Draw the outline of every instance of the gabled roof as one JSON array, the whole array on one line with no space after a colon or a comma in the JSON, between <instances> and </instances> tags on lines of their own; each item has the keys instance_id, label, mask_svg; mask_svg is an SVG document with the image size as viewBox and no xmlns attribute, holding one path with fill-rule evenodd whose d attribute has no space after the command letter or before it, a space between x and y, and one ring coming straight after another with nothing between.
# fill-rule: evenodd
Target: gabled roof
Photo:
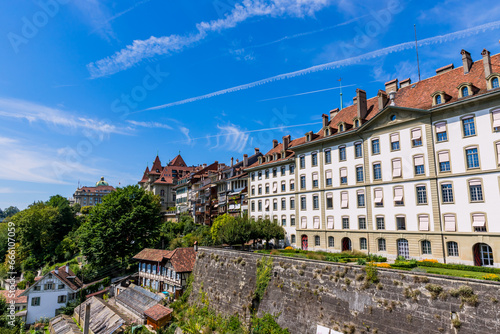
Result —
<instances>
[{"instance_id":1,"label":"gabled roof","mask_svg":"<svg viewBox=\"0 0 500 334\"><path fill-rule=\"evenodd\" d=\"M301 137L290 141L285 157L280 157L279 159L270 161L268 162L262 162L260 165L258 161L257 161L248 167L246 168L251 168L258 167L278 162L282 162L283 161L288 160L294 156L295 154L296 153L291 150L290 149L301 144L305 142L305 137ZM282 152L283 148L283 144L282 143L278 143L278 145L277 145L264 155L264 156L273 155L274 153L278 153Z\"/></svg>"},{"instance_id":2,"label":"gabled roof","mask_svg":"<svg viewBox=\"0 0 500 334\"><path fill-rule=\"evenodd\" d=\"M84 285L80 279L76 276L72 270L68 268L68 272L66 272L66 266L62 266L58 268L58 273L56 274L55 270L50 271L37 280L35 279L34 284L20 294L23 296L27 296L33 287L38 285L47 275L51 274L57 279L63 283L75 292L79 291Z\"/></svg>"},{"instance_id":3,"label":"gabled roof","mask_svg":"<svg viewBox=\"0 0 500 334\"><path fill-rule=\"evenodd\" d=\"M15 290L15 294L14 298L12 298L8 295L10 295L10 291L8 290L0 290L0 296L2 296L6 301L8 304L13 299L15 304L20 304L27 303L27 296L21 296L21 294L26 290Z\"/></svg>"},{"instance_id":4,"label":"gabled roof","mask_svg":"<svg viewBox=\"0 0 500 334\"><path fill-rule=\"evenodd\" d=\"M187 167L187 166L180 154L179 153L168 165L168 166L172 166Z\"/></svg>"},{"instance_id":5,"label":"gabled roof","mask_svg":"<svg viewBox=\"0 0 500 334\"><path fill-rule=\"evenodd\" d=\"M144 314L155 321L158 321L163 319L173 312L173 310L164 306L160 304L157 304L148 309L148 310L144 311Z\"/></svg>"},{"instance_id":6,"label":"gabled roof","mask_svg":"<svg viewBox=\"0 0 500 334\"><path fill-rule=\"evenodd\" d=\"M149 167L146 167L146 169L143 175L143 177L139 183L144 183L148 181L148 177L150 170L149 172Z\"/></svg>"},{"instance_id":7,"label":"gabled roof","mask_svg":"<svg viewBox=\"0 0 500 334\"><path fill-rule=\"evenodd\" d=\"M133 257L133 259L138 260L143 260L147 261L160 262L172 252L173 251L166 250L154 249L146 248Z\"/></svg>"},{"instance_id":8,"label":"gabled roof","mask_svg":"<svg viewBox=\"0 0 500 334\"><path fill-rule=\"evenodd\" d=\"M169 258L176 272L192 272L193 270L196 258L196 253L193 247L186 248L178 248L173 251Z\"/></svg>"},{"instance_id":9,"label":"gabled roof","mask_svg":"<svg viewBox=\"0 0 500 334\"><path fill-rule=\"evenodd\" d=\"M86 322L85 321L85 306L90 303L90 315L89 328L93 334L110 334L114 333L117 329L124 325L126 321L103 301L96 297L91 297L81 304L76 307L74 311L82 316L82 323Z\"/></svg>"},{"instance_id":10,"label":"gabled roof","mask_svg":"<svg viewBox=\"0 0 500 334\"><path fill-rule=\"evenodd\" d=\"M160 174L163 168L161 164L161 162L159 156L157 155L154 162L152 167L150 171L150 174ZM158 169L158 173L157 171Z\"/></svg>"}]
</instances>

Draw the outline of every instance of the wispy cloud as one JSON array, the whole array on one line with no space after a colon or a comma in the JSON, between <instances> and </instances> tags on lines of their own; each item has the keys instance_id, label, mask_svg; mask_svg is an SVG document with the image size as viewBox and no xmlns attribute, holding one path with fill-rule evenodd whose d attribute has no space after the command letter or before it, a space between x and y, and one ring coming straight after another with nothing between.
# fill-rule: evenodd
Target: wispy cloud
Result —
<instances>
[{"instance_id":1,"label":"wispy cloud","mask_svg":"<svg viewBox=\"0 0 500 334\"><path fill-rule=\"evenodd\" d=\"M246 147L250 137L248 132L242 131L238 126L231 124L225 125L218 125L219 133L213 136L207 136L207 143L210 147L210 138L215 138L215 144L209 148L213 149L219 149L232 152L243 152Z\"/></svg>"},{"instance_id":2,"label":"wispy cloud","mask_svg":"<svg viewBox=\"0 0 500 334\"><path fill-rule=\"evenodd\" d=\"M260 100L257 102L261 102L274 100L286 98L291 97L299 96L317 93L327 91L339 89L341 88L339 86L335 87L332 87L324 89L317 90L300 93L283 96L265 99ZM346 85L342 87L343 88L355 86L355 84L349 84L351 85Z\"/></svg>"},{"instance_id":3,"label":"wispy cloud","mask_svg":"<svg viewBox=\"0 0 500 334\"><path fill-rule=\"evenodd\" d=\"M181 126L180 125L179 130L185 135L186 139L186 144L188 144L188 145L192 143L192 139L189 134L190 130L188 128Z\"/></svg>"},{"instance_id":4,"label":"wispy cloud","mask_svg":"<svg viewBox=\"0 0 500 334\"><path fill-rule=\"evenodd\" d=\"M197 101L211 98L217 96L248 89L265 84L280 80L285 80L312 73L326 70L330 70L353 65L358 64L363 61L414 48L415 42L411 41L398 44L353 57L318 65L295 71L277 75L249 83L241 85L186 99L157 106L145 109L145 111L150 110L156 110L194 102ZM474 27L443 35L436 36L418 41L418 46L420 47L448 42L468 37L489 30L500 29L500 21L493 22Z\"/></svg>"},{"instance_id":5,"label":"wispy cloud","mask_svg":"<svg viewBox=\"0 0 500 334\"><path fill-rule=\"evenodd\" d=\"M130 120L127 120L127 122L135 126L149 128L159 128L168 129L172 130L173 128L170 126L169 125L157 122L146 122Z\"/></svg>"},{"instance_id":6,"label":"wispy cloud","mask_svg":"<svg viewBox=\"0 0 500 334\"><path fill-rule=\"evenodd\" d=\"M107 135L115 133L126 134L125 130L103 121L85 117L79 117L59 109L53 108L27 101L0 97L0 117L28 120L30 123L37 122L43 122L50 125L71 128L77 128L91 131L100 135Z\"/></svg>"},{"instance_id":7,"label":"wispy cloud","mask_svg":"<svg viewBox=\"0 0 500 334\"><path fill-rule=\"evenodd\" d=\"M240 4L236 4L233 10L225 15L224 18L196 24L196 32L185 35L174 35L159 37L153 36L146 40L135 40L132 44L110 56L87 65L91 78L96 78L110 75L127 69L131 67L145 59L161 55L170 55L181 51L186 48L191 46L207 37L210 33L219 32L235 27L238 24L254 17L265 16L275 17L290 16L298 17L311 16L328 5L332 0L245 0Z\"/></svg>"},{"instance_id":8,"label":"wispy cloud","mask_svg":"<svg viewBox=\"0 0 500 334\"><path fill-rule=\"evenodd\" d=\"M85 18L90 26L94 28L94 31L98 31L101 36L105 39L109 41L111 39L116 39L116 36L110 23L109 17L110 15L108 9L103 5L101 1L97 0L80 0L76 1L72 1L73 5L76 7Z\"/></svg>"}]
</instances>

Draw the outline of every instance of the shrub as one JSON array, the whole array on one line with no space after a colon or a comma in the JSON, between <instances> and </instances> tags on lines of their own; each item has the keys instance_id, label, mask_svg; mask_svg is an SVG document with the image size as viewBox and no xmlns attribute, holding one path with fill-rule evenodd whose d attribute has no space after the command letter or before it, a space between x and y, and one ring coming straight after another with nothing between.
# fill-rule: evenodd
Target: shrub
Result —
<instances>
[{"instance_id":1,"label":"shrub","mask_svg":"<svg viewBox=\"0 0 500 334\"><path fill-rule=\"evenodd\" d=\"M435 299L443 292L443 288L439 285L433 284L428 284L424 287L431 293L431 299Z\"/></svg>"},{"instance_id":2,"label":"shrub","mask_svg":"<svg viewBox=\"0 0 500 334\"><path fill-rule=\"evenodd\" d=\"M447 264L436 262L421 261L416 263L419 265L429 267L442 268L459 270L479 272L489 273L496 274L500 274L500 269L498 268L494 268L479 266L471 266L459 264Z\"/></svg>"},{"instance_id":3,"label":"shrub","mask_svg":"<svg viewBox=\"0 0 500 334\"><path fill-rule=\"evenodd\" d=\"M358 258L357 260L357 264L360 265L366 265L366 259L362 258Z\"/></svg>"},{"instance_id":4,"label":"shrub","mask_svg":"<svg viewBox=\"0 0 500 334\"><path fill-rule=\"evenodd\" d=\"M500 281L500 277L498 275L492 274L488 274L482 277L482 278L486 280L496 281Z\"/></svg>"}]
</instances>

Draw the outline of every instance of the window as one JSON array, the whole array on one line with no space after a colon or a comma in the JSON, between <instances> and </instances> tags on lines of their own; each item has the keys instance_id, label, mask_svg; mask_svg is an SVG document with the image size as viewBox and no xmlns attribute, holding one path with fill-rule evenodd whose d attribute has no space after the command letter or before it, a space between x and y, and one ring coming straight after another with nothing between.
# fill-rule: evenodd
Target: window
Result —
<instances>
[{"instance_id":1,"label":"window","mask_svg":"<svg viewBox=\"0 0 500 334\"><path fill-rule=\"evenodd\" d=\"M390 135L391 147L391 151L395 151L400 150L399 133L395 133Z\"/></svg>"},{"instance_id":2,"label":"window","mask_svg":"<svg viewBox=\"0 0 500 334\"><path fill-rule=\"evenodd\" d=\"M394 205L397 206L403 206L404 204L404 192L403 187L395 187L394 190Z\"/></svg>"},{"instance_id":3,"label":"window","mask_svg":"<svg viewBox=\"0 0 500 334\"><path fill-rule=\"evenodd\" d=\"M255 195L255 186L252 186L251 190L251 194L252 196Z\"/></svg>"},{"instance_id":4,"label":"window","mask_svg":"<svg viewBox=\"0 0 500 334\"><path fill-rule=\"evenodd\" d=\"M265 178L268 179L269 177L269 171L267 168L265 171Z\"/></svg>"},{"instance_id":5,"label":"window","mask_svg":"<svg viewBox=\"0 0 500 334\"><path fill-rule=\"evenodd\" d=\"M273 168L273 177L277 177L277 168Z\"/></svg>"},{"instance_id":6,"label":"window","mask_svg":"<svg viewBox=\"0 0 500 334\"><path fill-rule=\"evenodd\" d=\"M278 204L277 199L274 199L273 202L273 211L277 211L278 209Z\"/></svg>"},{"instance_id":7,"label":"window","mask_svg":"<svg viewBox=\"0 0 500 334\"><path fill-rule=\"evenodd\" d=\"M281 183L281 190L282 192L286 192L286 183L287 182L283 181Z\"/></svg>"},{"instance_id":8,"label":"window","mask_svg":"<svg viewBox=\"0 0 500 334\"><path fill-rule=\"evenodd\" d=\"M477 214L472 214L472 226L474 230L474 232L485 232L487 231L486 226L486 219L485 214L479 213Z\"/></svg>"},{"instance_id":9,"label":"window","mask_svg":"<svg viewBox=\"0 0 500 334\"><path fill-rule=\"evenodd\" d=\"M466 151L467 168L479 168L480 166L479 164L478 151L477 147L473 147L471 148L467 148Z\"/></svg>"},{"instance_id":10,"label":"window","mask_svg":"<svg viewBox=\"0 0 500 334\"><path fill-rule=\"evenodd\" d=\"M348 208L348 192L342 192L341 195L341 208Z\"/></svg>"},{"instance_id":11,"label":"window","mask_svg":"<svg viewBox=\"0 0 500 334\"><path fill-rule=\"evenodd\" d=\"M319 199L318 195L313 195L313 209L319 209Z\"/></svg>"},{"instance_id":12,"label":"window","mask_svg":"<svg viewBox=\"0 0 500 334\"><path fill-rule=\"evenodd\" d=\"M496 132L500 131L500 110L498 109L492 112L493 126L493 130Z\"/></svg>"},{"instance_id":13,"label":"window","mask_svg":"<svg viewBox=\"0 0 500 334\"><path fill-rule=\"evenodd\" d=\"M287 199L283 198L281 200L281 208L282 210L286 210L286 200Z\"/></svg>"},{"instance_id":14,"label":"window","mask_svg":"<svg viewBox=\"0 0 500 334\"><path fill-rule=\"evenodd\" d=\"M419 155L414 157L414 163L415 175L421 175L425 174L424 162L424 158L423 155Z\"/></svg>"},{"instance_id":15,"label":"window","mask_svg":"<svg viewBox=\"0 0 500 334\"><path fill-rule=\"evenodd\" d=\"M457 257L459 256L458 245L456 242L452 241L448 242L447 241L447 246L448 256L451 257Z\"/></svg>"},{"instance_id":16,"label":"window","mask_svg":"<svg viewBox=\"0 0 500 334\"><path fill-rule=\"evenodd\" d=\"M332 236L328 237L328 247L329 247L333 248L334 246L334 237L330 237Z\"/></svg>"},{"instance_id":17,"label":"window","mask_svg":"<svg viewBox=\"0 0 500 334\"><path fill-rule=\"evenodd\" d=\"M33 297L32 300L31 305L34 306L40 306L40 297Z\"/></svg>"},{"instance_id":18,"label":"window","mask_svg":"<svg viewBox=\"0 0 500 334\"><path fill-rule=\"evenodd\" d=\"M315 152L314 151L311 155L312 166L317 166L318 161L317 158L317 153Z\"/></svg>"},{"instance_id":19,"label":"window","mask_svg":"<svg viewBox=\"0 0 500 334\"><path fill-rule=\"evenodd\" d=\"M386 251L386 243L385 239L381 238L379 239L378 240L378 251Z\"/></svg>"},{"instance_id":20,"label":"window","mask_svg":"<svg viewBox=\"0 0 500 334\"><path fill-rule=\"evenodd\" d=\"M435 127L436 129L436 136L437 142L441 142L446 141L448 140L447 135L446 126L446 122L439 122L441 123L436 123Z\"/></svg>"},{"instance_id":21,"label":"window","mask_svg":"<svg viewBox=\"0 0 500 334\"><path fill-rule=\"evenodd\" d=\"M303 196L301 198L301 210L306 210L306 198L307 197Z\"/></svg>"},{"instance_id":22,"label":"window","mask_svg":"<svg viewBox=\"0 0 500 334\"><path fill-rule=\"evenodd\" d=\"M383 217L379 216L381 217L376 217L377 230L384 230L385 228L385 222L384 217Z\"/></svg>"},{"instance_id":23,"label":"window","mask_svg":"<svg viewBox=\"0 0 500 334\"><path fill-rule=\"evenodd\" d=\"M40 291L41 290L41 286L38 285L34 287L34 291Z\"/></svg>"},{"instance_id":24,"label":"window","mask_svg":"<svg viewBox=\"0 0 500 334\"><path fill-rule=\"evenodd\" d=\"M312 182L313 188L318 188L318 182L319 184L318 177L318 173L313 173L312 176Z\"/></svg>"},{"instance_id":25,"label":"window","mask_svg":"<svg viewBox=\"0 0 500 334\"><path fill-rule=\"evenodd\" d=\"M64 295L60 295L59 297L58 295L58 301L56 302L61 303L65 303L66 301L66 297L68 296Z\"/></svg>"},{"instance_id":26,"label":"window","mask_svg":"<svg viewBox=\"0 0 500 334\"><path fill-rule=\"evenodd\" d=\"M358 143L360 142L354 144L355 150L355 158L361 158L362 156L362 143Z\"/></svg>"},{"instance_id":27,"label":"window","mask_svg":"<svg viewBox=\"0 0 500 334\"><path fill-rule=\"evenodd\" d=\"M372 142L372 153L373 155L381 153L380 152L380 146L379 139L373 139Z\"/></svg>"},{"instance_id":28,"label":"window","mask_svg":"<svg viewBox=\"0 0 500 334\"><path fill-rule=\"evenodd\" d=\"M258 211L262 211L262 201L258 201Z\"/></svg>"},{"instance_id":29,"label":"window","mask_svg":"<svg viewBox=\"0 0 500 334\"><path fill-rule=\"evenodd\" d=\"M333 209L333 194L331 193L327 193L326 196L326 209Z\"/></svg>"},{"instance_id":30,"label":"window","mask_svg":"<svg viewBox=\"0 0 500 334\"><path fill-rule=\"evenodd\" d=\"M295 200L292 196L292 198L290 198L290 209L295 209Z\"/></svg>"},{"instance_id":31,"label":"window","mask_svg":"<svg viewBox=\"0 0 500 334\"><path fill-rule=\"evenodd\" d=\"M338 129L339 129L339 133L340 132L344 131L344 125L343 124L339 124Z\"/></svg>"},{"instance_id":32,"label":"window","mask_svg":"<svg viewBox=\"0 0 500 334\"><path fill-rule=\"evenodd\" d=\"M320 218L318 217L314 217L313 220L313 228L315 229L319 229L320 227Z\"/></svg>"},{"instance_id":33,"label":"window","mask_svg":"<svg viewBox=\"0 0 500 334\"><path fill-rule=\"evenodd\" d=\"M266 200L265 201L265 211L269 211L270 204L270 200L268 199Z\"/></svg>"},{"instance_id":34,"label":"window","mask_svg":"<svg viewBox=\"0 0 500 334\"><path fill-rule=\"evenodd\" d=\"M289 175L294 174L295 166L296 165L290 165L289 169L290 173L291 174Z\"/></svg>"},{"instance_id":35,"label":"window","mask_svg":"<svg viewBox=\"0 0 500 334\"><path fill-rule=\"evenodd\" d=\"M291 243L294 244L296 243L296 236L295 235L291 235Z\"/></svg>"},{"instance_id":36,"label":"window","mask_svg":"<svg viewBox=\"0 0 500 334\"><path fill-rule=\"evenodd\" d=\"M281 166L280 170L281 172L281 176L285 176L286 169L285 166Z\"/></svg>"},{"instance_id":37,"label":"window","mask_svg":"<svg viewBox=\"0 0 500 334\"><path fill-rule=\"evenodd\" d=\"M450 160L448 151L441 151L443 152L438 152L438 154L439 168L440 172L447 172L451 171Z\"/></svg>"},{"instance_id":38,"label":"window","mask_svg":"<svg viewBox=\"0 0 500 334\"><path fill-rule=\"evenodd\" d=\"M48 283L48 285L47 283L44 290L53 290L53 288L54 288L52 283Z\"/></svg>"},{"instance_id":39,"label":"window","mask_svg":"<svg viewBox=\"0 0 500 334\"><path fill-rule=\"evenodd\" d=\"M345 161L346 159L346 148L345 146L341 146L340 148L339 146L339 161Z\"/></svg>"},{"instance_id":40,"label":"window","mask_svg":"<svg viewBox=\"0 0 500 334\"><path fill-rule=\"evenodd\" d=\"M481 180L477 179L475 180L471 180L469 181L470 201L472 202L476 202L483 201L483 197Z\"/></svg>"},{"instance_id":41,"label":"window","mask_svg":"<svg viewBox=\"0 0 500 334\"><path fill-rule=\"evenodd\" d=\"M284 216L282 216L282 226L286 226L286 217Z\"/></svg>"},{"instance_id":42,"label":"window","mask_svg":"<svg viewBox=\"0 0 500 334\"><path fill-rule=\"evenodd\" d=\"M361 166L357 166L356 169L356 181L359 182L363 182L364 178L363 171L363 167Z\"/></svg>"},{"instance_id":43,"label":"window","mask_svg":"<svg viewBox=\"0 0 500 334\"><path fill-rule=\"evenodd\" d=\"M300 177L300 181L301 189L305 189L306 187L306 179L305 175L301 175Z\"/></svg>"},{"instance_id":44,"label":"window","mask_svg":"<svg viewBox=\"0 0 500 334\"><path fill-rule=\"evenodd\" d=\"M366 218L364 217L358 217L358 221L359 229L362 230L366 230L367 226L366 225Z\"/></svg>"},{"instance_id":45,"label":"window","mask_svg":"<svg viewBox=\"0 0 500 334\"><path fill-rule=\"evenodd\" d=\"M327 149L329 150L325 150L325 164L327 164L331 163L331 150Z\"/></svg>"},{"instance_id":46,"label":"window","mask_svg":"<svg viewBox=\"0 0 500 334\"><path fill-rule=\"evenodd\" d=\"M315 246L320 246L320 238L319 236L315 236L314 238L315 242Z\"/></svg>"},{"instance_id":47,"label":"window","mask_svg":"<svg viewBox=\"0 0 500 334\"><path fill-rule=\"evenodd\" d=\"M359 208L361 208L365 207L365 195L363 190L358 190L357 193L357 204Z\"/></svg>"},{"instance_id":48,"label":"window","mask_svg":"<svg viewBox=\"0 0 500 334\"><path fill-rule=\"evenodd\" d=\"M255 211L255 203L253 200L251 203L251 210L252 212Z\"/></svg>"},{"instance_id":49,"label":"window","mask_svg":"<svg viewBox=\"0 0 500 334\"><path fill-rule=\"evenodd\" d=\"M396 220L397 230L406 230L406 224L405 217L403 216L396 216Z\"/></svg>"},{"instance_id":50,"label":"window","mask_svg":"<svg viewBox=\"0 0 500 334\"><path fill-rule=\"evenodd\" d=\"M381 164L379 163L375 163L374 162L373 167L374 180L381 180L382 178L381 168Z\"/></svg>"},{"instance_id":51,"label":"window","mask_svg":"<svg viewBox=\"0 0 500 334\"><path fill-rule=\"evenodd\" d=\"M469 91L467 86L461 88L461 93L462 97L466 97L469 96Z\"/></svg>"},{"instance_id":52,"label":"window","mask_svg":"<svg viewBox=\"0 0 500 334\"><path fill-rule=\"evenodd\" d=\"M428 240L424 240L420 242L422 243L421 244L422 254L424 255L428 255L432 254L431 246L431 242Z\"/></svg>"},{"instance_id":53,"label":"window","mask_svg":"<svg viewBox=\"0 0 500 334\"><path fill-rule=\"evenodd\" d=\"M64 289L65 285L63 284L59 284L58 287L58 289Z\"/></svg>"},{"instance_id":54,"label":"window","mask_svg":"<svg viewBox=\"0 0 500 334\"><path fill-rule=\"evenodd\" d=\"M426 186L424 185L418 185L417 187L416 185L417 200L417 204L427 204Z\"/></svg>"},{"instance_id":55,"label":"window","mask_svg":"<svg viewBox=\"0 0 500 334\"><path fill-rule=\"evenodd\" d=\"M327 228L329 229L333 229L334 227L334 217L332 216L328 216L327 219Z\"/></svg>"},{"instance_id":56,"label":"window","mask_svg":"<svg viewBox=\"0 0 500 334\"><path fill-rule=\"evenodd\" d=\"M452 184L450 183L442 183L441 186L442 199L443 203L453 203L454 201Z\"/></svg>"},{"instance_id":57,"label":"window","mask_svg":"<svg viewBox=\"0 0 500 334\"><path fill-rule=\"evenodd\" d=\"M349 218L347 217L343 217L342 220L342 228L345 229L349 229Z\"/></svg>"},{"instance_id":58,"label":"window","mask_svg":"<svg viewBox=\"0 0 500 334\"><path fill-rule=\"evenodd\" d=\"M393 161L392 159L392 163L393 173L392 171L393 178L400 177L402 176L402 166L401 159L394 159Z\"/></svg>"},{"instance_id":59,"label":"window","mask_svg":"<svg viewBox=\"0 0 500 334\"><path fill-rule=\"evenodd\" d=\"M474 117L472 116L468 116L470 117L464 118L462 119L463 131L463 133L465 137L470 136L472 136L476 134L475 128Z\"/></svg>"},{"instance_id":60,"label":"window","mask_svg":"<svg viewBox=\"0 0 500 334\"><path fill-rule=\"evenodd\" d=\"M278 189L278 185L277 182L274 182L273 185L273 193L277 193Z\"/></svg>"},{"instance_id":61,"label":"window","mask_svg":"<svg viewBox=\"0 0 500 334\"><path fill-rule=\"evenodd\" d=\"M374 199L375 207L382 207L383 205L383 190L382 188L378 188L374 190Z\"/></svg>"},{"instance_id":62,"label":"window","mask_svg":"<svg viewBox=\"0 0 500 334\"><path fill-rule=\"evenodd\" d=\"M290 180L290 191L294 191L294 180L292 180L294 179Z\"/></svg>"},{"instance_id":63,"label":"window","mask_svg":"<svg viewBox=\"0 0 500 334\"><path fill-rule=\"evenodd\" d=\"M365 238L360 238L360 249L363 250L367 250L367 239Z\"/></svg>"},{"instance_id":64,"label":"window","mask_svg":"<svg viewBox=\"0 0 500 334\"><path fill-rule=\"evenodd\" d=\"M265 184L265 193L268 194L269 194L270 190L270 188L269 184Z\"/></svg>"},{"instance_id":65,"label":"window","mask_svg":"<svg viewBox=\"0 0 500 334\"><path fill-rule=\"evenodd\" d=\"M251 181L255 181L255 173L251 173Z\"/></svg>"},{"instance_id":66,"label":"window","mask_svg":"<svg viewBox=\"0 0 500 334\"><path fill-rule=\"evenodd\" d=\"M347 183L347 168L344 167L340 169L340 181L341 185L346 185Z\"/></svg>"},{"instance_id":67,"label":"window","mask_svg":"<svg viewBox=\"0 0 500 334\"><path fill-rule=\"evenodd\" d=\"M454 214L446 214L444 215L444 219L445 231L448 232L455 232L456 230L456 218Z\"/></svg>"},{"instance_id":68,"label":"window","mask_svg":"<svg viewBox=\"0 0 500 334\"><path fill-rule=\"evenodd\" d=\"M499 88L499 79L498 77L494 77L491 81L491 85L493 89L495 88Z\"/></svg>"},{"instance_id":69,"label":"window","mask_svg":"<svg viewBox=\"0 0 500 334\"><path fill-rule=\"evenodd\" d=\"M326 186L331 186L332 184L332 172L331 170L327 170L325 173Z\"/></svg>"},{"instance_id":70,"label":"window","mask_svg":"<svg viewBox=\"0 0 500 334\"><path fill-rule=\"evenodd\" d=\"M305 155L304 157L303 155L299 157L300 168L302 169L305 168Z\"/></svg>"},{"instance_id":71,"label":"window","mask_svg":"<svg viewBox=\"0 0 500 334\"><path fill-rule=\"evenodd\" d=\"M422 146L422 138L421 129L419 128L415 129L414 128L411 132L412 136L412 145L415 147Z\"/></svg>"},{"instance_id":72,"label":"window","mask_svg":"<svg viewBox=\"0 0 500 334\"><path fill-rule=\"evenodd\" d=\"M262 185L259 185L258 188L258 194L261 195L262 193Z\"/></svg>"},{"instance_id":73,"label":"window","mask_svg":"<svg viewBox=\"0 0 500 334\"><path fill-rule=\"evenodd\" d=\"M435 99L435 104L440 104L442 103L442 99L441 95L437 95Z\"/></svg>"}]
</instances>

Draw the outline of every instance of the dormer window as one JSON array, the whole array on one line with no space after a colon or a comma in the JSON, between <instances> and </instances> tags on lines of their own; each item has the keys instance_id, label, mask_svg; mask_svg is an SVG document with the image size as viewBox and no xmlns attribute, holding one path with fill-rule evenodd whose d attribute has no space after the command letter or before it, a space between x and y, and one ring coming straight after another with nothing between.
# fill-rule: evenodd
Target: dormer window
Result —
<instances>
[{"instance_id":1,"label":"dormer window","mask_svg":"<svg viewBox=\"0 0 500 334\"><path fill-rule=\"evenodd\" d=\"M442 103L442 99L441 95L437 95L435 99L435 104L440 104Z\"/></svg>"},{"instance_id":2,"label":"dormer window","mask_svg":"<svg viewBox=\"0 0 500 334\"><path fill-rule=\"evenodd\" d=\"M495 77L491 79L491 85L492 89L497 88L499 88L500 87L499 82L499 78L497 77Z\"/></svg>"},{"instance_id":3,"label":"dormer window","mask_svg":"<svg viewBox=\"0 0 500 334\"><path fill-rule=\"evenodd\" d=\"M328 128L327 127L324 131L325 136L329 136L330 134L330 129Z\"/></svg>"},{"instance_id":4,"label":"dormer window","mask_svg":"<svg viewBox=\"0 0 500 334\"><path fill-rule=\"evenodd\" d=\"M449 99L449 95L448 97L443 91L435 91L431 96L433 100L433 106L438 105L439 105L446 102L447 98Z\"/></svg>"},{"instance_id":5,"label":"dormer window","mask_svg":"<svg viewBox=\"0 0 500 334\"><path fill-rule=\"evenodd\" d=\"M272 159L277 160L277 153L274 153L274 158Z\"/></svg>"},{"instance_id":6,"label":"dormer window","mask_svg":"<svg viewBox=\"0 0 500 334\"><path fill-rule=\"evenodd\" d=\"M461 84L456 88L459 90L458 98L462 98L470 96L474 94L475 87L473 87L471 83L467 82L465 82Z\"/></svg>"},{"instance_id":7,"label":"dormer window","mask_svg":"<svg viewBox=\"0 0 500 334\"><path fill-rule=\"evenodd\" d=\"M338 126L338 130L339 132L343 132L345 128L344 124L342 123L341 122Z\"/></svg>"},{"instance_id":8,"label":"dormer window","mask_svg":"<svg viewBox=\"0 0 500 334\"><path fill-rule=\"evenodd\" d=\"M463 87L461 89L461 95L462 97L466 97L469 96L469 91L467 86Z\"/></svg>"},{"instance_id":9,"label":"dormer window","mask_svg":"<svg viewBox=\"0 0 500 334\"><path fill-rule=\"evenodd\" d=\"M307 134L306 136L306 140L308 143L311 139L309 134Z\"/></svg>"},{"instance_id":10,"label":"dormer window","mask_svg":"<svg viewBox=\"0 0 500 334\"><path fill-rule=\"evenodd\" d=\"M354 122L354 127L357 128L359 127L359 121L357 118Z\"/></svg>"}]
</instances>

